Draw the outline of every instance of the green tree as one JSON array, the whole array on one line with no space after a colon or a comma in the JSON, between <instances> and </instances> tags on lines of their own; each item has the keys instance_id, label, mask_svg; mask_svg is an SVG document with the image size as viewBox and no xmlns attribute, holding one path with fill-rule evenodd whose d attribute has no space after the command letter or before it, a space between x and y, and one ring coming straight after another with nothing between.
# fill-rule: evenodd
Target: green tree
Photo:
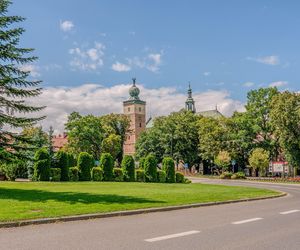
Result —
<instances>
[{"instance_id":1,"label":"green tree","mask_svg":"<svg viewBox=\"0 0 300 250\"><path fill-rule=\"evenodd\" d=\"M121 165L121 166L123 170L124 176L124 180L127 181L135 181L135 163L133 157L129 155L125 155L123 158Z\"/></svg>"},{"instance_id":2,"label":"green tree","mask_svg":"<svg viewBox=\"0 0 300 250\"><path fill-rule=\"evenodd\" d=\"M54 131L52 126L50 126L48 133L47 143L48 151L50 156L51 164L52 166L54 154L53 141L53 135Z\"/></svg>"},{"instance_id":3,"label":"green tree","mask_svg":"<svg viewBox=\"0 0 300 250\"><path fill-rule=\"evenodd\" d=\"M99 118L92 115L82 116L75 112L74 112L69 115L68 121L65 125L66 129L68 132L68 151L74 154L78 154L81 152L86 152L91 154L95 159L99 159L101 152L101 148L102 142L104 138L104 131L100 116Z\"/></svg>"},{"instance_id":4,"label":"green tree","mask_svg":"<svg viewBox=\"0 0 300 250\"><path fill-rule=\"evenodd\" d=\"M214 161L217 166L221 167L223 172L228 171L229 171L229 167L231 163L231 159L230 154L226 151L220 151L218 155L217 156Z\"/></svg>"},{"instance_id":5,"label":"green tree","mask_svg":"<svg viewBox=\"0 0 300 250\"><path fill-rule=\"evenodd\" d=\"M153 154L149 154L146 158L144 164L145 178L146 182L156 182L157 178L157 161L154 155Z\"/></svg>"},{"instance_id":6,"label":"green tree","mask_svg":"<svg viewBox=\"0 0 300 250\"><path fill-rule=\"evenodd\" d=\"M262 148L257 148L253 150L249 158L249 163L253 171L253 176L258 168L260 176L265 176L269 165L269 160L270 156L269 152L265 150Z\"/></svg>"},{"instance_id":7,"label":"green tree","mask_svg":"<svg viewBox=\"0 0 300 250\"><path fill-rule=\"evenodd\" d=\"M24 136L11 132L6 127L21 128L32 125L45 117L31 118L27 115L32 112L40 111L43 107L37 107L26 104L26 98L31 98L37 96L41 93L41 88L37 88L41 81L36 81L28 79L31 72L24 70L22 66L35 61L38 58L29 54L34 50L32 49L19 47L20 36L24 33L24 29L16 26L17 24L25 20L23 17L17 16L7 15L9 6L11 2L7 0L1 0L0 4L0 73L1 77L0 82L1 89L0 94L0 149L1 159L4 163L10 161L14 156L19 157L23 156L20 154L22 147L18 142L24 140Z\"/></svg>"},{"instance_id":8,"label":"green tree","mask_svg":"<svg viewBox=\"0 0 300 250\"><path fill-rule=\"evenodd\" d=\"M255 135L253 139L253 143L255 147L259 147L264 149L271 153L271 158L276 158L278 154L279 150L278 139L273 132L272 123L270 118L270 114L272 107L272 100L275 96L279 94L278 90L273 87L268 88L262 88L248 92L247 97L246 112L247 118L250 122Z\"/></svg>"},{"instance_id":9,"label":"green tree","mask_svg":"<svg viewBox=\"0 0 300 250\"><path fill-rule=\"evenodd\" d=\"M103 138L102 145L102 152L105 153L109 153L112 155L113 159L116 159L118 155L122 152L122 145L121 136L119 135L114 134L110 134L109 136L104 139Z\"/></svg>"},{"instance_id":10,"label":"green tree","mask_svg":"<svg viewBox=\"0 0 300 250\"><path fill-rule=\"evenodd\" d=\"M91 179L91 170L94 165L94 160L92 155L86 152L81 152L78 157L78 163L77 163L79 171L79 180L84 181L90 181Z\"/></svg>"},{"instance_id":11,"label":"green tree","mask_svg":"<svg viewBox=\"0 0 300 250\"><path fill-rule=\"evenodd\" d=\"M37 150L34 157L35 162L34 169L34 179L40 181L49 181L50 173L50 160L48 151L44 148L40 148L42 149Z\"/></svg>"},{"instance_id":12,"label":"green tree","mask_svg":"<svg viewBox=\"0 0 300 250\"><path fill-rule=\"evenodd\" d=\"M103 153L101 156L100 162L100 166L103 170L104 174L104 176L103 180L106 181L112 181L113 179L113 172L114 162L112 157L110 153Z\"/></svg>"},{"instance_id":13,"label":"green tree","mask_svg":"<svg viewBox=\"0 0 300 250\"><path fill-rule=\"evenodd\" d=\"M166 182L170 183L174 183L175 181L175 167L173 159L170 157L165 157L162 162L162 169L165 171L166 175Z\"/></svg>"},{"instance_id":14,"label":"green tree","mask_svg":"<svg viewBox=\"0 0 300 250\"><path fill-rule=\"evenodd\" d=\"M299 141L300 135L300 97L298 93L292 93L288 91L287 91L275 96L272 101L271 120L273 126L275 130L276 135L279 139L280 145L283 151L285 157L290 165L295 168L300 168L300 145Z\"/></svg>"},{"instance_id":15,"label":"green tree","mask_svg":"<svg viewBox=\"0 0 300 250\"><path fill-rule=\"evenodd\" d=\"M61 150L57 152L55 156L56 160L56 166L61 169L61 181L68 181L69 179L69 158L67 153Z\"/></svg>"},{"instance_id":16,"label":"green tree","mask_svg":"<svg viewBox=\"0 0 300 250\"><path fill-rule=\"evenodd\" d=\"M106 139L110 134L114 134L118 136L119 136L120 140L121 149L116 157L120 163L122 161L123 153L123 145L126 138L126 133L128 130L130 125L130 121L129 117L123 114L115 114L111 114L105 115L100 118L102 122L104 130L106 135Z\"/></svg>"}]
</instances>

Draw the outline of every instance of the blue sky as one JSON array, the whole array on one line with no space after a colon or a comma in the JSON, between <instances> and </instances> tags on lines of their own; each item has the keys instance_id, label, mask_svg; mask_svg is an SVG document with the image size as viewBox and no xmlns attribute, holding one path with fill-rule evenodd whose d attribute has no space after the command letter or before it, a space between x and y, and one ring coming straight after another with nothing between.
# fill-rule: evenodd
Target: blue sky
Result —
<instances>
[{"instance_id":1,"label":"blue sky","mask_svg":"<svg viewBox=\"0 0 300 250\"><path fill-rule=\"evenodd\" d=\"M70 88L78 87L87 83L99 84L107 88L124 83L128 83L134 75L146 89L175 88L177 93L185 93L188 81L191 81L194 92L200 94L209 91L223 91L233 100L244 102L248 91L252 88L265 87L271 85L277 86L281 89L299 90L299 76L298 72L300 53L299 47L300 31L300 1L269 0L233 1L195 1L153 0L149 1L117 0L98 1L59 0L15 0L10 9L10 14L17 14L28 18L22 25L27 29L22 39L22 45L35 48L35 54L40 57L36 65L29 65L34 77L43 80L43 85L47 88L64 86Z\"/></svg>"}]
</instances>

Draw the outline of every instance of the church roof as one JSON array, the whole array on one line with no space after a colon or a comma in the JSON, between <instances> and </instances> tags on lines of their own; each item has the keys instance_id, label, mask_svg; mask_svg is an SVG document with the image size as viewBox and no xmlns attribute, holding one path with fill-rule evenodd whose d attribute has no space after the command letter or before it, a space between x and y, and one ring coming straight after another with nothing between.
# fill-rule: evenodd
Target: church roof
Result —
<instances>
[{"instance_id":1,"label":"church roof","mask_svg":"<svg viewBox=\"0 0 300 250\"><path fill-rule=\"evenodd\" d=\"M198 115L202 115L204 117L219 118L223 117L223 114L221 113L216 109L212 110L209 110L197 112Z\"/></svg>"}]
</instances>

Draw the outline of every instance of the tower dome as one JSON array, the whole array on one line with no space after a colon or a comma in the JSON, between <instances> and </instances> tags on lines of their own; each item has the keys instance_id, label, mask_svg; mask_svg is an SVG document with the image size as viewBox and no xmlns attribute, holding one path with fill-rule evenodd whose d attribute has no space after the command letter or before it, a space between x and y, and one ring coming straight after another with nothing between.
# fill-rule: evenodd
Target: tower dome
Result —
<instances>
[{"instance_id":1,"label":"tower dome","mask_svg":"<svg viewBox=\"0 0 300 250\"><path fill-rule=\"evenodd\" d=\"M139 100L139 95L140 91L138 87L136 85L136 78L131 79L133 80L133 84L130 88L129 90L130 100Z\"/></svg>"}]
</instances>

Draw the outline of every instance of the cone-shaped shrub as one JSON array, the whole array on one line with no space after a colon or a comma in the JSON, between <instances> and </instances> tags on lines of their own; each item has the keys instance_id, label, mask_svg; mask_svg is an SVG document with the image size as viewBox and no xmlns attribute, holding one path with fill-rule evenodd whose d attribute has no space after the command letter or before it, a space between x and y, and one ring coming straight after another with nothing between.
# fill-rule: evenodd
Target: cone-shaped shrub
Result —
<instances>
[{"instance_id":1,"label":"cone-shaped shrub","mask_svg":"<svg viewBox=\"0 0 300 250\"><path fill-rule=\"evenodd\" d=\"M70 167L69 170L69 180L72 181L78 181L79 179L79 169L76 167Z\"/></svg>"},{"instance_id":2,"label":"cone-shaped shrub","mask_svg":"<svg viewBox=\"0 0 300 250\"><path fill-rule=\"evenodd\" d=\"M161 183L165 183L166 181L166 175L165 171L161 170L158 170L157 173L157 181Z\"/></svg>"},{"instance_id":3,"label":"cone-shaped shrub","mask_svg":"<svg viewBox=\"0 0 300 250\"><path fill-rule=\"evenodd\" d=\"M144 169L144 167L145 157L141 157L139 160L139 167L140 169Z\"/></svg>"},{"instance_id":4,"label":"cone-shaped shrub","mask_svg":"<svg viewBox=\"0 0 300 250\"><path fill-rule=\"evenodd\" d=\"M162 162L162 169L165 171L166 175L166 182L171 183L175 183L175 167L173 159L170 157L165 157Z\"/></svg>"},{"instance_id":5,"label":"cone-shaped shrub","mask_svg":"<svg viewBox=\"0 0 300 250\"><path fill-rule=\"evenodd\" d=\"M50 168L50 180L52 181L56 181L56 182L61 180L61 169L59 168Z\"/></svg>"},{"instance_id":6,"label":"cone-shaped shrub","mask_svg":"<svg viewBox=\"0 0 300 250\"><path fill-rule=\"evenodd\" d=\"M123 158L121 165L124 175L124 180L127 181L131 181L131 182L135 181L135 163L133 157L129 155L125 155Z\"/></svg>"},{"instance_id":7,"label":"cone-shaped shrub","mask_svg":"<svg viewBox=\"0 0 300 250\"><path fill-rule=\"evenodd\" d=\"M156 182L157 178L157 162L155 156L153 154L149 154L146 158L144 163L145 179L146 182Z\"/></svg>"},{"instance_id":8,"label":"cone-shaped shrub","mask_svg":"<svg viewBox=\"0 0 300 250\"><path fill-rule=\"evenodd\" d=\"M94 161L93 156L86 152L81 152L78 157L78 162L79 176L79 180L82 181L90 181L91 179L91 170L94 165Z\"/></svg>"},{"instance_id":9,"label":"cone-shaped shrub","mask_svg":"<svg viewBox=\"0 0 300 250\"><path fill-rule=\"evenodd\" d=\"M123 170L120 168L114 168L113 171L114 176L114 180L118 182L124 181L124 177Z\"/></svg>"},{"instance_id":10,"label":"cone-shaped shrub","mask_svg":"<svg viewBox=\"0 0 300 250\"><path fill-rule=\"evenodd\" d=\"M113 172L114 162L112 157L110 153L103 153L101 156L100 162L100 166L103 170L104 174L104 176L103 180L106 181L112 181L113 179Z\"/></svg>"},{"instance_id":11,"label":"cone-shaped shrub","mask_svg":"<svg viewBox=\"0 0 300 250\"><path fill-rule=\"evenodd\" d=\"M103 179L103 170L99 167L93 167L92 170L91 174L92 176L92 180L95 181L102 181Z\"/></svg>"},{"instance_id":12,"label":"cone-shaped shrub","mask_svg":"<svg viewBox=\"0 0 300 250\"><path fill-rule=\"evenodd\" d=\"M61 181L68 181L69 179L69 158L67 153L61 150L56 153L56 163L57 167L61 169Z\"/></svg>"},{"instance_id":13,"label":"cone-shaped shrub","mask_svg":"<svg viewBox=\"0 0 300 250\"><path fill-rule=\"evenodd\" d=\"M142 169L137 169L136 172L136 181L141 182L145 182L145 171Z\"/></svg>"},{"instance_id":14,"label":"cone-shaped shrub","mask_svg":"<svg viewBox=\"0 0 300 250\"><path fill-rule=\"evenodd\" d=\"M176 172L176 183L184 183L185 181L184 175L180 172Z\"/></svg>"},{"instance_id":15,"label":"cone-shaped shrub","mask_svg":"<svg viewBox=\"0 0 300 250\"><path fill-rule=\"evenodd\" d=\"M48 152L47 149L43 148L41 148L37 150L34 157L35 162L34 167L34 175L33 179L39 181L49 181L50 173L50 157Z\"/></svg>"}]
</instances>

